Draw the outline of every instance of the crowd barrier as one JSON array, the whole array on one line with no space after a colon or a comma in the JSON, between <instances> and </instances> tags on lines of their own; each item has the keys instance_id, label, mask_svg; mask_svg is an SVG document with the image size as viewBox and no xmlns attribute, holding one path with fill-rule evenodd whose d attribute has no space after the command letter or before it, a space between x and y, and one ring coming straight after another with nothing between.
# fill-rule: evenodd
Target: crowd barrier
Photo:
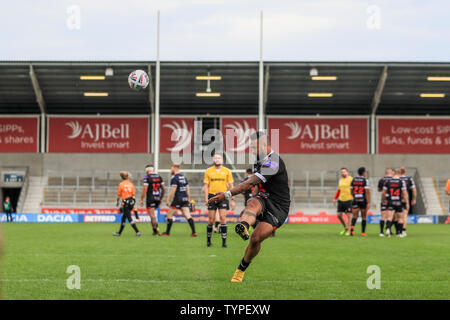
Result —
<instances>
[{"instance_id":1,"label":"crowd barrier","mask_svg":"<svg viewBox=\"0 0 450 320\"><path fill-rule=\"evenodd\" d=\"M55 213L19 213L13 215L14 222L29 223L119 223L123 215L116 213ZM340 222L335 215L323 214L315 215L295 214L288 217L285 223L302 224L337 224ZM450 215L408 215L408 224L450 224ZM192 214L193 220L197 223L206 223L208 220L208 215L204 214ZM136 220L137 223L150 223L150 217L145 213L141 212ZM378 224L380 220L381 215L369 215L366 220L370 224ZM229 214L226 219L230 223L235 223L239 221L239 214ZM166 213L157 213L158 223L164 223L166 220ZM178 214L174 216L174 222L187 222L183 215ZM0 214L0 222L5 223L7 222L6 214ZM359 218L358 223L360 222L361 218Z\"/></svg>"}]
</instances>

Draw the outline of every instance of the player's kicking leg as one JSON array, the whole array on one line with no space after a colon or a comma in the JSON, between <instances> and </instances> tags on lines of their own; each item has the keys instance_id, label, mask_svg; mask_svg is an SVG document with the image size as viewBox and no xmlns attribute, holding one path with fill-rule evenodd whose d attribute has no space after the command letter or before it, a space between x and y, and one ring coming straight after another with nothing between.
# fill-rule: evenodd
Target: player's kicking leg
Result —
<instances>
[{"instance_id":1,"label":"player's kicking leg","mask_svg":"<svg viewBox=\"0 0 450 320\"><path fill-rule=\"evenodd\" d=\"M259 251L261 242L273 233L273 227L267 223L263 223L259 222L253 232L252 239L246 249L244 256L235 272L231 282L242 282L244 274L254 256L256 256ZM250 239L249 230L250 225L255 225L257 216L262 212L262 205L257 199L249 199L246 207L241 214L240 221L235 228L236 233L244 240ZM267 229L266 224L270 226L270 230Z\"/></svg>"},{"instance_id":2,"label":"player's kicking leg","mask_svg":"<svg viewBox=\"0 0 450 320\"><path fill-rule=\"evenodd\" d=\"M261 248L261 243L266 239L272 235L274 228L272 225L266 222L260 222L255 229L251 235L249 244L246 249L244 256L241 261L231 281L234 282L242 282L245 272L248 267L253 259L259 252Z\"/></svg>"}]
</instances>

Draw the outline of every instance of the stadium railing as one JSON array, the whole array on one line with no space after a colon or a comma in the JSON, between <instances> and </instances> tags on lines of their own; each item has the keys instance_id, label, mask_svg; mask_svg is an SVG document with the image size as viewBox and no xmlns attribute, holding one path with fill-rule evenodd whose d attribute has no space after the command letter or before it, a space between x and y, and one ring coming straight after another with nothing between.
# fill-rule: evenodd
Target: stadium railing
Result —
<instances>
[{"instance_id":1,"label":"stadium railing","mask_svg":"<svg viewBox=\"0 0 450 320\"><path fill-rule=\"evenodd\" d=\"M48 185L44 191L43 207L62 206L92 207L100 205L104 207L109 206L114 206L116 199L116 191L120 178L117 172L103 171L62 171L48 170ZM332 171L315 171L301 170L301 171L288 171L292 203L292 214L300 207L321 208L328 208L333 206L332 202L336 190L340 172ZM195 200L197 205L204 206L203 185L204 170L198 169L186 169L181 171L187 178L190 184L191 198ZM135 184L138 197L140 196L142 188L141 183L144 173L140 171L130 171L132 180ZM245 174L245 170L232 169L235 184L241 181ZM170 180L170 169L161 169L160 173L167 185ZM236 199L237 210L244 207L244 197L240 195Z\"/></svg>"},{"instance_id":2,"label":"stadium railing","mask_svg":"<svg viewBox=\"0 0 450 320\"><path fill-rule=\"evenodd\" d=\"M118 172L102 171L60 171L48 170L48 185L45 190L43 207L49 207L53 206L58 207L64 206L73 207L115 207L117 186L121 181ZM288 171L291 196L291 214L306 208L333 208L333 200L340 176L339 171L329 170L318 171L304 170ZM180 172L186 175L190 185L191 197L196 203L197 208L204 208L203 183L204 169L184 169ZM418 212L426 212L427 202L417 168L407 168L408 173L412 175L416 183L418 191ZM373 177L369 179L372 190L372 211L379 212L381 195L377 190L377 183L380 177ZM141 181L145 174L141 171L129 171L135 184L138 198L140 197L142 190ZM236 184L244 177L245 170L233 169L232 173ZM168 186L170 179L170 170L162 168L159 172ZM244 205L244 197L240 194L236 199L236 210L241 210ZM354 177L354 172L349 173Z\"/></svg>"}]
</instances>

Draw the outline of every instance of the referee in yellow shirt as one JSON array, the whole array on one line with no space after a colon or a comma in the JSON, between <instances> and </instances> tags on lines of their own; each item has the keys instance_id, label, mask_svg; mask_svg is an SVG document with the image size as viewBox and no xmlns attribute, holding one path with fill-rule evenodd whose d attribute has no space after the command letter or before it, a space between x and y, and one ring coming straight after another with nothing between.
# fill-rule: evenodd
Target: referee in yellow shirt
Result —
<instances>
[{"instance_id":1,"label":"referee in yellow shirt","mask_svg":"<svg viewBox=\"0 0 450 320\"><path fill-rule=\"evenodd\" d=\"M337 200L337 215L344 228L344 230L339 234L349 236L351 232L349 231L352 213L352 204L353 198L351 190L351 185L353 178L349 174L347 168L341 168L340 172L341 176L339 183L337 192L334 198L333 204L336 205ZM345 221L344 214L346 215L347 221Z\"/></svg>"},{"instance_id":2,"label":"referee in yellow shirt","mask_svg":"<svg viewBox=\"0 0 450 320\"><path fill-rule=\"evenodd\" d=\"M214 165L205 171L204 180L204 184L205 202L208 208L207 242L207 247L211 247L211 239L216 212L218 209L220 220L219 232L222 234L222 247L227 248L226 242L227 234L226 216L229 205L228 199L217 203L208 203L208 199L209 199L219 192L226 192L232 188L233 188L233 179L231 171L227 168L223 166L223 157L219 154L214 154L213 159Z\"/></svg>"}]
</instances>

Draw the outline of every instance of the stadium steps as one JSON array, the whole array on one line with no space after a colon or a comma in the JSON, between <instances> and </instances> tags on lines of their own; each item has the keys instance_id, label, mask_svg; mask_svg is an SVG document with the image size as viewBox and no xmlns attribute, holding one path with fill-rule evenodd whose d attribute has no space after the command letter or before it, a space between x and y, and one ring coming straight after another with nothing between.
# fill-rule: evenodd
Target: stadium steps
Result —
<instances>
[{"instance_id":1,"label":"stadium steps","mask_svg":"<svg viewBox=\"0 0 450 320\"><path fill-rule=\"evenodd\" d=\"M441 201L434 179L431 177L423 177L421 179L428 205L427 212L427 214L445 214L445 211L441 202Z\"/></svg>"},{"instance_id":2,"label":"stadium steps","mask_svg":"<svg viewBox=\"0 0 450 320\"><path fill-rule=\"evenodd\" d=\"M29 186L22 212L25 213L41 213L41 207L43 202L44 190L48 183L48 177L29 177Z\"/></svg>"}]
</instances>

